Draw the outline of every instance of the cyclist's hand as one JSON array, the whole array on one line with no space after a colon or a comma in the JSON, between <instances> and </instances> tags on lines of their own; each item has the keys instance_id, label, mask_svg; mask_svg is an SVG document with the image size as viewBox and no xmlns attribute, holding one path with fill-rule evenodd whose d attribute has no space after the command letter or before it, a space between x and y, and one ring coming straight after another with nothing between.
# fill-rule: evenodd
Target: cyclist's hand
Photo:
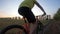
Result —
<instances>
[{"instance_id":1,"label":"cyclist's hand","mask_svg":"<svg viewBox=\"0 0 60 34\"><path fill-rule=\"evenodd\" d=\"M46 15L45 11L44 14L41 16L45 16Z\"/></svg>"}]
</instances>

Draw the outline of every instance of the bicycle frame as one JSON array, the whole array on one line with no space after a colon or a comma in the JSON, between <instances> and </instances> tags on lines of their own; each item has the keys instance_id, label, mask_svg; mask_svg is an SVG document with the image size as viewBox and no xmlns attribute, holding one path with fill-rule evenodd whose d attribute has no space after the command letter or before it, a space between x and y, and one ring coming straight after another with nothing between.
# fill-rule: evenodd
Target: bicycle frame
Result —
<instances>
[{"instance_id":1,"label":"bicycle frame","mask_svg":"<svg viewBox=\"0 0 60 34\"><path fill-rule=\"evenodd\" d=\"M26 30L28 34L29 34L30 30L30 28L27 22L25 17L23 17L25 24L22 25Z\"/></svg>"},{"instance_id":2,"label":"bicycle frame","mask_svg":"<svg viewBox=\"0 0 60 34\"><path fill-rule=\"evenodd\" d=\"M23 17L25 22L25 24L23 24L23 26L26 30L28 34L29 34L30 30L30 28L25 18L26 17ZM41 23L43 27L43 25L40 21L40 25L38 22L39 22L38 18L36 18L37 22L38 26L37 24L36 34L38 34L39 25L41 28ZM41 29L40 28L40 30L41 30Z\"/></svg>"}]
</instances>

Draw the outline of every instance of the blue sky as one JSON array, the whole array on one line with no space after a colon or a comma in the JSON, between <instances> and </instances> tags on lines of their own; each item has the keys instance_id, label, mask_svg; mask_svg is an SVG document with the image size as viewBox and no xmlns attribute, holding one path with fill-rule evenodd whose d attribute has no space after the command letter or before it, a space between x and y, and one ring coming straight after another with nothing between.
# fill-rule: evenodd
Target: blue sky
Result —
<instances>
[{"instance_id":1,"label":"blue sky","mask_svg":"<svg viewBox=\"0 0 60 34\"><path fill-rule=\"evenodd\" d=\"M20 5L23 0L0 0L0 17L11 17L18 16L22 16L18 14L18 9L19 3ZM59 7L60 9L60 0L37 0L38 2L44 9L47 14L53 16L56 12L58 9ZM42 15L43 14L41 10L35 5L33 9L32 10L35 16L38 15Z\"/></svg>"}]
</instances>

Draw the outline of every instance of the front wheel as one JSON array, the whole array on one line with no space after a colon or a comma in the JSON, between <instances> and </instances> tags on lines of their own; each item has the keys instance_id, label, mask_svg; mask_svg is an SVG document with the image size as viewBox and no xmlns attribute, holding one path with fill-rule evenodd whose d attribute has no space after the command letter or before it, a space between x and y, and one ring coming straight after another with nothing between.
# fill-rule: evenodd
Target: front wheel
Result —
<instances>
[{"instance_id":1,"label":"front wheel","mask_svg":"<svg viewBox=\"0 0 60 34\"><path fill-rule=\"evenodd\" d=\"M1 31L1 34L7 34L5 33L12 29L17 28L18 29L22 31L19 31L19 34L27 34L27 33L24 27L19 25L11 25L5 28ZM17 32L16 34L18 34ZM17 29L15 29L15 30L16 30ZM9 34L10 34L10 33L9 32ZM12 34L13 34L13 33L12 32Z\"/></svg>"}]
</instances>

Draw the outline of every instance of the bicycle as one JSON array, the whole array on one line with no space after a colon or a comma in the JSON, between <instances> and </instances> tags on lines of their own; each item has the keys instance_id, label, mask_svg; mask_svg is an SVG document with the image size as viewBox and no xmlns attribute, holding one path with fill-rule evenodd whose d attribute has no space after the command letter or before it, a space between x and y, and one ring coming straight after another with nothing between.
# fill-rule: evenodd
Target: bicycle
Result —
<instances>
[{"instance_id":1,"label":"bicycle","mask_svg":"<svg viewBox=\"0 0 60 34\"><path fill-rule=\"evenodd\" d=\"M24 33L24 34L28 34L27 30L25 29L27 28L23 28L26 26L18 25L12 25L8 26L2 30L0 34L5 34L7 31L12 29L15 28L21 29ZM43 30L43 24L39 21L37 21L38 25L36 30L36 34L38 34L38 32L42 30ZM24 18L25 23L27 23L25 19ZM21 34L22 34L21 30L20 33ZM40 22L40 23L39 24L39 22ZM40 29L41 30L39 30L39 29Z\"/></svg>"}]
</instances>

